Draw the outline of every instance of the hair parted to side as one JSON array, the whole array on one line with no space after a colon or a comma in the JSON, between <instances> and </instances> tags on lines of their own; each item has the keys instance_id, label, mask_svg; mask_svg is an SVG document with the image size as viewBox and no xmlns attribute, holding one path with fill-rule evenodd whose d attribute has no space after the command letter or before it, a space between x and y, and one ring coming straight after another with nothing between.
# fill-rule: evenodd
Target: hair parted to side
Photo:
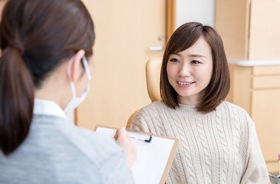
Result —
<instances>
[{"instance_id":1,"label":"hair parted to side","mask_svg":"<svg viewBox=\"0 0 280 184\"><path fill-rule=\"evenodd\" d=\"M28 134L29 128L31 123L34 103L34 92L35 88L40 88L44 80L62 61L73 56L79 49L85 49L85 56L91 56L93 52L92 49L95 39L94 26L90 15L83 3L79 0L10 0L4 5L0 27L0 43L2 54L0 58L0 148L3 153L7 155L15 150L24 140Z\"/></svg>"},{"instance_id":2,"label":"hair parted to side","mask_svg":"<svg viewBox=\"0 0 280 184\"><path fill-rule=\"evenodd\" d=\"M196 107L197 111L204 113L210 112L216 109L216 108L226 97L229 91L230 87L230 78L228 64L222 40L218 33L210 26L205 26L200 23L194 22L190 22L182 25L174 32L168 42L163 56L163 60L161 69L160 80L160 92L164 103L168 106L174 109L179 106L176 92L170 84L168 80L167 73L167 63L171 54L174 54L185 50L194 45L199 38L203 37L209 45L211 49L212 54L213 66L213 70L211 79L208 85L203 92L199 103Z\"/></svg>"}]
</instances>

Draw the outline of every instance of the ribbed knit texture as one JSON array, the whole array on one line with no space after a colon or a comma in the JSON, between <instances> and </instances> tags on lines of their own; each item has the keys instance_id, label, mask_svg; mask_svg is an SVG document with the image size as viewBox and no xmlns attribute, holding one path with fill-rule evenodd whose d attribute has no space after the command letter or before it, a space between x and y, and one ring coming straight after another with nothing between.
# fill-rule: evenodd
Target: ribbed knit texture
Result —
<instances>
[{"instance_id":1,"label":"ribbed knit texture","mask_svg":"<svg viewBox=\"0 0 280 184\"><path fill-rule=\"evenodd\" d=\"M269 183L268 173L259 144L254 124L252 120L249 116L246 111L239 107L228 102L224 102L214 111L207 114L198 113L193 106L181 105L176 110L168 107L162 102L155 102L141 109L132 124L131 129L139 131L150 132L154 134L179 139L180 143L171 167L166 184L205 184L209 183L216 184L232 184L245 183L264 184Z\"/></svg>"}]
</instances>

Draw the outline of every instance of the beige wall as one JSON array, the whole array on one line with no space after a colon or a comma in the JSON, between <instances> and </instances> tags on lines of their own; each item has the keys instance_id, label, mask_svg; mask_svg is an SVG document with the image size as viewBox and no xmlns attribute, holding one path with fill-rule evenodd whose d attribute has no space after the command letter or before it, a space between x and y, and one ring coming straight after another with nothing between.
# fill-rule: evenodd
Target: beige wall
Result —
<instances>
[{"instance_id":1,"label":"beige wall","mask_svg":"<svg viewBox=\"0 0 280 184\"><path fill-rule=\"evenodd\" d=\"M84 103L77 109L77 121L79 126L92 129L97 125L101 125L117 127L125 126L128 119L131 114L138 109L150 103L150 100L147 93L145 77L145 65L147 60L151 57L162 55L163 51L152 51L148 49L152 46L164 45L165 39L159 40L160 35L165 36L165 1L157 1L143 0L139 1L123 0L118 1L106 0L84 0L92 15L96 28L96 42L94 48L94 55L91 61L93 64L93 69L90 94Z\"/></svg>"}]
</instances>

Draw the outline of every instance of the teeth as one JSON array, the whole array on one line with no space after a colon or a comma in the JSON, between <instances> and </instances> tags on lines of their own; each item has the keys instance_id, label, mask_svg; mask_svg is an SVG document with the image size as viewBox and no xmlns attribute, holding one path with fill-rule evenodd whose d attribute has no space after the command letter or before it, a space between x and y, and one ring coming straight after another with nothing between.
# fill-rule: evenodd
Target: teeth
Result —
<instances>
[{"instance_id":1,"label":"teeth","mask_svg":"<svg viewBox=\"0 0 280 184\"><path fill-rule=\"evenodd\" d=\"M187 85L193 83L191 82L178 82L179 85Z\"/></svg>"}]
</instances>

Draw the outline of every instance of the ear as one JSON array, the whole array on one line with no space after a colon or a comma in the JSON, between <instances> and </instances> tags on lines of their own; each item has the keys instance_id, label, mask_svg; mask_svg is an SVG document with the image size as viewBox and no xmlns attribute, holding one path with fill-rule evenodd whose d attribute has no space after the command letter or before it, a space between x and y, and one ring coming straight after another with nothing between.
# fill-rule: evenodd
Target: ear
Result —
<instances>
[{"instance_id":1,"label":"ear","mask_svg":"<svg viewBox=\"0 0 280 184\"><path fill-rule=\"evenodd\" d=\"M80 67L82 59L85 54L85 51L82 49L78 51L73 57L73 60L71 68L70 66L71 72L71 77L73 82L74 82L78 79L80 74L83 71L79 71L81 70L81 65Z\"/></svg>"}]
</instances>

